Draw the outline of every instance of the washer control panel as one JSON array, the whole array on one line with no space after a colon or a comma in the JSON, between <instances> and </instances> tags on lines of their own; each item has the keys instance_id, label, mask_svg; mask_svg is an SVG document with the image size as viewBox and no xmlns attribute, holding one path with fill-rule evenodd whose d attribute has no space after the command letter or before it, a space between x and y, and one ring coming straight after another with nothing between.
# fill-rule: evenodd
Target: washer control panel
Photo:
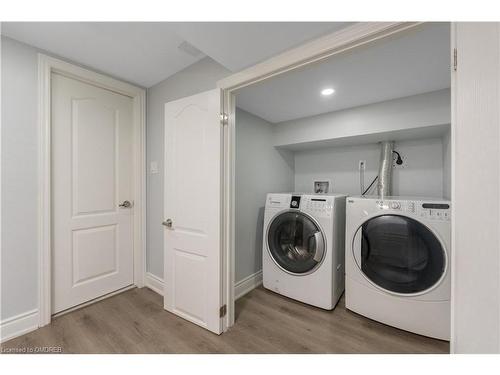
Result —
<instances>
[{"instance_id":1,"label":"washer control panel","mask_svg":"<svg viewBox=\"0 0 500 375\"><path fill-rule=\"evenodd\" d=\"M303 196L302 199L303 201L301 207L304 211L308 212L317 217L329 217L332 215L333 201L333 197L309 196Z\"/></svg>"},{"instance_id":2,"label":"washer control panel","mask_svg":"<svg viewBox=\"0 0 500 375\"><path fill-rule=\"evenodd\" d=\"M409 213L424 219L434 220L451 221L451 209L449 203L434 202L416 201L385 200L377 200L376 204L379 210L386 210Z\"/></svg>"},{"instance_id":3,"label":"washer control panel","mask_svg":"<svg viewBox=\"0 0 500 375\"><path fill-rule=\"evenodd\" d=\"M321 195L295 194L268 194L266 201L266 209L284 209L301 210L315 217L331 217L333 213L333 209L335 197L331 196Z\"/></svg>"}]
</instances>

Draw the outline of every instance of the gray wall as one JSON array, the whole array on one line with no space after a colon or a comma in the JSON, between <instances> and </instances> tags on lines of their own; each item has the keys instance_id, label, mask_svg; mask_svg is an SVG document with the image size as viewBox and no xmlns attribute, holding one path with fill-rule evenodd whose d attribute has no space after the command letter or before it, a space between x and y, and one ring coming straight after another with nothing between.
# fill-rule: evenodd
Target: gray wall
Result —
<instances>
[{"instance_id":1,"label":"gray wall","mask_svg":"<svg viewBox=\"0 0 500 375\"><path fill-rule=\"evenodd\" d=\"M360 195L360 189L358 165L360 160L366 160L365 188L377 174L381 147L375 142L370 143L318 148L310 144L304 149L292 151L274 147L289 142L298 144L337 136L339 132L357 130L358 140L364 135L383 130L403 129L413 126L446 125L450 120L450 102L449 89L436 92L326 114L278 124L272 124L238 108L236 116L236 220L235 224L236 238L236 278L237 282L261 269L262 237L262 220L265 195L270 192L283 192L287 191L312 192L314 179L330 179L334 192ZM449 167L449 130L443 137L440 129L427 138L396 141L395 147L406 159L406 168L393 168L393 194L398 195L437 197L447 196L450 182ZM374 118L379 126L373 127Z\"/></svg>"},{"instance_id":2,"label":"gray wall","mask_svg":"<svg viewBox=\"0 0 500 375\"><path fill-rule=\"evenodd\" d=\"M27 45L2 36L1 54L1 89L2 151L1 166L2 180L1 297L0 321L38 308L38 250L37 246L38 212L38 147L37 114L38 64L36 55L40 52L50 54ZM163 128L164 104L169 101L214 88L218 80L231 73L208 57L147 90L147 152L148 170L151 159L158 161L160 173L152 175L148 172L147 189L147 263L148 271L161 278L163 277L163 246L161 222L163 215Z\"/></svg>"},{"instance_id":3,"label":"gray wall","mask_svg":"<svg viewBox=\"0 0 500 375\"><path fill-rule=\"evenodd\" d=\"M38 71L37 54L43 51L2 36L1 40L2 110L2 197L1 290L0 321L11 317L38 308L38 250L37 246L38 212L38 152L37 107ZM231 73L208 57L147 90L147 152L148 170L151 159L159 162L159 173L154 175L148 173L147 188L147 263L148 271L161 278L163 277L163 244L161 223L163 215L163 128L164 104L169 101L214 88L218 80L227 76Z\"/></svg>"},{"instance_id":4,"label":"gray wall","mask_svg":"<svg viewBox=\"0 0 500 375\"><path fill-rule=\"evenodd\" d=\"M163 228L161 224L163 220L163 171L164 149L164 106L167 102L215 88L217 81L229 75L229 71L211 59L207 57L179 72L147 90L147 165L148 169L147 182L147 271L158 277L163 279ZM150 164L153 160L158 162L158 174L150 174Z\"/></svg>"},{"instance_id":5,"label":"gray wall","mask_svg":"<svg viewBox=\"0 0 500 375\"><path fill-rule=\"evenodd\" d=\"M0 321L38 308L38 144L38 53L42 53L85 67L81 64L63 58L9 38L1 36L1 129L2 155L1 162L2 198L1 279ZM85 68L100 72L90 67Z\"/></svg>"},{"instance_id":6,"label":"gray wall","mask_svg":"<svg viewBox=\"0 0 500 375\"><path fill-rule=\"evenodd\" d=\"M235 230L235 278L236 282L261 270L262 266L262 241L264 208L266 194L270 192L289 192L293 190L294 180L293 154L289 151L279 151L273 145L273 125L262 119L238 108L236 112L236 125L235 148L236 152L235 201L236 205Z\"/></svg>"},{"instance_id":7,"label":"gray wall","mask_svg":"<svg viewBox=\"0 0 500 375\"><path fill-rule=\"evenodd\" d=\"M366 160L365 181L365 189L377 175L380 155L380 144L371 144L341 147L332 147L299 152L295 152L295 191L306 192L312 192L314 179L330 179L332 186L330 192L346 193L352 195L360 195L360 187L358 166L360 160ZM443 146L441 138L401 141L395 142L395 148L407 161L407 168L393 168L393 194L398 195L436 197L443 197Z\"/></svg>"},{"instance_id":8,"label":"gray wall","mask_svg":"<svg viewBox=\"0 0 500 375\"><path fill-rule=\"evenodd\" d=\"M2 184L1 195L2 203L1 234L1 301L0 320L2 320L38 308L38 253L37 244L38 222L38 145L37 120L37 50L2 36L1 53L1 132L2 151L1 164L1 178Z\"/></svg>"}]
</instances>

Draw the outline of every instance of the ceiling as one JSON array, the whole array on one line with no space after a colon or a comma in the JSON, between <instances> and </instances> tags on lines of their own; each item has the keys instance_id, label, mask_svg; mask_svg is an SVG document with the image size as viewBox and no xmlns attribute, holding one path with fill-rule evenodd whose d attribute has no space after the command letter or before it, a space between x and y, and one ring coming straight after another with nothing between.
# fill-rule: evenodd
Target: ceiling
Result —
<instances>
[{"instance_id":1,"label":"ceiling","mask_svg":"<svg viewBox=\"0 0 500 375\"><path fill-rule=\"evenodd\" d=\"M202 22L198 23L172 23L172 29L192 44L219 63L234 72L238 71L262 61L288 49L295 47L305 42L325 34L336 31L351 24L344 22L329 23L323 22L211 22Z\"/></svg>"},{"instance_id":2,"label":"ceiling","mask_svg":"<svg viewBox=\"0 0 500 375\"><path fill-rule=\"evenodd\" d=\"M118 22L2 22L2 34L59 56L144 87L150 87L201 59L206 55L232 71L237 71L298 45L306 41L347 26L349 23L264 23L221 23ZM180 49L180 44L186 48Z\"/></svg>"},{"instance_id":3,"label":"ceiling","mask_svg":"<svg viewBox=\"0 0 500 375\"><path fill-rule=\"evenodd\" d=\"M200 59L204 55L192 56L178 49L179 45L184 41L181 37L171 31L167 24L157 23L106 22L102 23L96 22L89 23L83 22L11 22L2 24L2 34L76 62L144 87L149 87Z\"/></svg>"},{"instance_id":4,"label":"ceiling","mask_svg":"<svg viewBox=\"0 0 500 375\"><path fill-rule=\"evenodd\" d=\"M270 122L275 123L319 114L438 90L450 87L450 28L448 23L433 23L422 25L410 30L343 54L332 57L325 61L286 73L242 89L237 92L236 102L237 106ZM321 90L328 87L335 89L335 94L325 97L320 94Z\"/></svg>"}]
</instances>

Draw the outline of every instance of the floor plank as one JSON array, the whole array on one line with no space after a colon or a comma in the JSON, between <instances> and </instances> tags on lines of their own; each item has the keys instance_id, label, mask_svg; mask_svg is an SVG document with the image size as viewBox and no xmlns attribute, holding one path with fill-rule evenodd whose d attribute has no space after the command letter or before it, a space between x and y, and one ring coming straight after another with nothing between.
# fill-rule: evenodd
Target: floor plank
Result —
<instances>
[{"instance_id":1,"label":"floor plank","mask_svg":"<svg viewBox=\"0 0 500 375\"><path fill-rule=\"evenodd\" d=\"M449 353L449 343L406 332L371 320L346 310L343 297L334 311L325 311L289 299L259 287L237 301L236 306L236 324L227 332L218 336L163 310L163 297L146 288L133 289L53 319L50 325L2 344L2 351L7 352L11 348L60 347L63 353Z\"/></svg>"}]
</instances>

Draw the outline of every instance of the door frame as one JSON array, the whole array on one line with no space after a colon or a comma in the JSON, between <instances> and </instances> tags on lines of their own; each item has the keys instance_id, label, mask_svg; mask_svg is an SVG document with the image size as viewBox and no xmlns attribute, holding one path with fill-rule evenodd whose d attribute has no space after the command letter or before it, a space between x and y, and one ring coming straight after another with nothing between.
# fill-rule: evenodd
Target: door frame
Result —
<instances>
[{"instance_id":1,"label":"door frame","mask_svg":"<svg viewBox=\"0 0 500 375\"><path fill-rule=\"evenodd\" d=\"M455 232L456 234L455 225L456 220L455 213L455 171L456 167L454 155L456 140L456 132L454 124L457 122L457 79L455 63L456 63L455 57L455 52L457 48L457 25L452 22L450 33L450 58L451 66L453 66L451 77L451 123L450 136L451 170L451 194L450 199L452 204L451 217L451 239L450 270L451 274L450 309L450 353L455 354L456 339L455 326L455 317L456 313L454 303L456 291L455 289L456 283L456 275L455 271L456 257L455 251L453 250L454 246Z\"/></svg>"},{"instance_id":2,"label":"door frame","mask_svg":"<svg viewBox=\"0 0 500 375\"><path fill-rule=\"evenodd\" d=\"M223 184L222 193L223 197L222 240L223 303L227 304L227 313L224 319L223 326L225 331L235 324L235 295L234 291L235 279L235 113L236 109L235 96L235 91L242 88L322 60L403 31L422 24L422 22L361 22L324 36L285 52L256 65L218 81L217 86L222 90L223 98L223 112L221 116L224 125L223 164Z\"/></svg>"},{"instance_id":3,"label":"door frame","mask_svg":"<svg viewBox=\"0 0 500 375\"><path fill-rule=\"evenodd\" d=\"M145 225L146 159L145 136L145 107L146 93L144 89L87 69L43 54L38 54L38 127L39 149L39 180L38 193L39 197L38 240L39 262L39 327L49 324L51 320L52 268L51 270L52 242L51 234L52 226L51 171L51 79L52 73L57 73L67 77L133 98L133 122L134 130L133 134L134 162L134 219L133 228L134 284L138 287L144 286L145 265Z\"/></svg>"}]
</instances>

